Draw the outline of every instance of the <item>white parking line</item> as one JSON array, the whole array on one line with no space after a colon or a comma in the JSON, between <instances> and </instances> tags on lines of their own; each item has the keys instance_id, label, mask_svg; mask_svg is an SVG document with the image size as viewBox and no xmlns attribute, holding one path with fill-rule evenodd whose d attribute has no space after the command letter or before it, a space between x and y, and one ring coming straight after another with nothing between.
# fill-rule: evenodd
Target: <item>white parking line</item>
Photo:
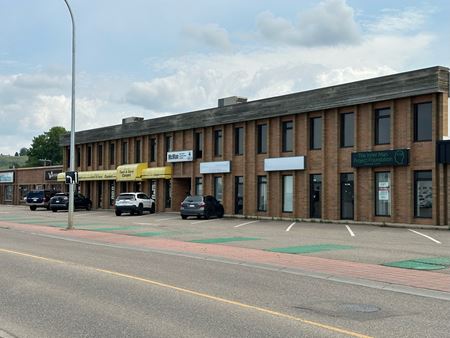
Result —
<instances>
[{"instance_id":1,"label":"white parking line","mask_svg":"<svg viewBox=\"0 0 450 338\"><path fill-rule=\"evenodd\" d=\"M286 232L290 231L292 227L296 224L296 222L292 222L294 223L290 224L286 230Z\"/></svg>"},{"instance_id":2,"label":"white parking line","mask_svg":"<svg viewBox=\"0 0 450 338\"><path fill-rule=\"evenodd\" d=\"M257 222L260 222L257 220L253 221L247 222L240 224L239 224L233 227L237 228L248 224L249 224Z\"/></svg>"},{"instance_id":3,"label":"white parking line","mask_svg":"<svg viewBox=\"0 0 450 338\"><path fill-rule=\"evenodd\" d=\"M417 234L427 238L437 243L437 244L441 244L442 243L437 240L429 236L414 230L410 229L407 229L410 231Z\"/></svg>"},{"instance_id":4,"label":"white parking line","mask_svg":"<svg viewBox=\"0 0 450 338\"><path fill-rule=\"evenodd\" d=\"M196 224L208 222L217 220L215 219L210 219L208 220L203 220L190 223L191 224Z\"/></svg>"},{"instance_id":5,"label":"white parking line","mask_svg":"<svg viewBox=\"0 0 450 338\"><path fill-rule=\"evenodd\" d=\"M77 213L76 217L77 216L81 217L85 216L89 216L103 214L103 212L86 212L84 213Z\"/></svg>"},{"instance_id":6,"label":"white parking line","mask_svg":"<svg viewBox=\"0 0 450 338\"><path fill-rule=\"evenodd\" d=\"M154 226L158 226L157 224L149 223L142 223L134 222L133 224L139 225Z\"/></svg>"},{"instance_id":7,"label":"white parking line","mask_svg":"<svg viewBox=\"0 0 450 338\"><path fill-rule=\"evenodd\" d=\"M180 219L180 216L176 217L166 218L159 219L155 219L155 221L164 221L169 220Z\"/></svg>"},{"instance_id":8,"label":"white parking line","mask_svg":"<svg viewBox=\"0 0 450 338\"><path fill-rule=\"evenodd\" d=\"M348 231L352 237L355 237L355 235L352 230L348 225L345 225Z\"/></svg>"}]
</instances>

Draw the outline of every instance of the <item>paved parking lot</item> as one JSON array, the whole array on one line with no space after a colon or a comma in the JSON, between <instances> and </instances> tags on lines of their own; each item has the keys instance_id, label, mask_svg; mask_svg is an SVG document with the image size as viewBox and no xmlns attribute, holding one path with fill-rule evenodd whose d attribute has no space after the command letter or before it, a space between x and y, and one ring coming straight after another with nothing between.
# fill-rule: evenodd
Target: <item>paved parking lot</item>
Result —
<instances>
[{"instance_id":1,"label":"paved parking lot","mask_svg":"<svg viewBox=\"0 0 450 338\"><path fill-rule=\"evenodd\" d=\"M233 218L202 220L191 218L184 220L176 213L145 214L141 216L124 215L117 217L112 210L95 210L93 211L76 211L74 216L76 229L126 234L131 236L168 238L186 242L212 243L233 246L292 253L357 262L376 264L385 264L415 269L428 270L450 274L450 231L379 227L362 225L311 223ZM31 211L25 206L2 206L0 208L0 221L66 228L68 212L53 212L42 209Z\"/></svg>"}]
</instances>

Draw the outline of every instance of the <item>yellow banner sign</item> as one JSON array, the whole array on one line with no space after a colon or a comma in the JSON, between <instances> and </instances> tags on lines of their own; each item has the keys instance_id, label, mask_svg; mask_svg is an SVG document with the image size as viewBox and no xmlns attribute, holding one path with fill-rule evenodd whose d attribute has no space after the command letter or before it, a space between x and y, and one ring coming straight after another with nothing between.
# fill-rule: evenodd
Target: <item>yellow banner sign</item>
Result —
<instances>
[{"instance_id":1,"label":"yellow banner sign","mask_svg":"<svg viewBox=\"0 0 450 338\"><path fill-rule=\"evenodd\" d=\"M116 180L116 170L105 170L101 171L89 171L81 172L83 171L78 172L78 181L87 181L108 180ZM60 182L64 182L65 180L65 173L60 173L57 177L57 181Z\"/></svg>"},{"instance_id":2,"label":"yellow banner sign","mask_svg":"<svg viewBox=\"0 0 450 338\"><path fill-rule=\"evenodd\" d=\"M142 171L142 178L145 179L170 179L172 176L172 168L171 166L168 166L164 167L160 167L148 168Z\"/></svg>"},{"instance_id":3,"label":"yellow banner sign","mask_svg":"<svg viewBox=\"0 0 450 338\"><path fill-rule=\"evenodd\" d=\"M148 167L148 163L138 163L134 164L124 165L117 167L117 175L116 180L119 181L138 181L142 180L142 171Z\"/></svg>"}]
</instances>

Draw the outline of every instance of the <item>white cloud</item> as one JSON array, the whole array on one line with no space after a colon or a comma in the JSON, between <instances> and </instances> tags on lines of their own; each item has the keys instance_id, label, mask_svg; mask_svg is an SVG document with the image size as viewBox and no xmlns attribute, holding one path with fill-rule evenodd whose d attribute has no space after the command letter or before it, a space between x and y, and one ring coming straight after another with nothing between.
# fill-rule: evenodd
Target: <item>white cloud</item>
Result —
<instances>
[{"instance_id":1,"label":"white cloud","mask_svg":"<svg viewBox=\"0 0 450 338\"><path fill-rule=\"evenodd\" d=\"M216 24L209 24L203 25L191 24L184 27L183 31L184 35L192 41L196 43L203 44L209 47L220 50L226 51L230 51L232 46L230 41L228 32L223 28Z\"/></svg>"},{"instance_id":2,"label":"white cloud","mask_svg":"<svg viewBox=\"0 0 450 338\"><path fill-rule=\"evenodd\" d=\"M257 16L257 27L260 34L268 40L275 42L289 45L308 46L329 46L351 44L355 44L361 42L361 37L358 25L354 18L354 12L352 8L346 4L346 0L325 0L313 8L299 13L299 22L295 24L281 17L276 17L270 12L264 12Z\"/></svg>"},{"instance_id":3,"label":"white cloud","mask_svg":"<svg viewBox=\"0 0 450 338\"><path fill-rule=\"evenodd\" d=\"M426 20L433 11L433 9L429 8L425 9L421 8L409 8L400 10L394 9L385 9L383 14L376 20L365 25L369 32L378 34L389 33L405 33L419 30L426 21Z\"/></svg>"}]
</instances>

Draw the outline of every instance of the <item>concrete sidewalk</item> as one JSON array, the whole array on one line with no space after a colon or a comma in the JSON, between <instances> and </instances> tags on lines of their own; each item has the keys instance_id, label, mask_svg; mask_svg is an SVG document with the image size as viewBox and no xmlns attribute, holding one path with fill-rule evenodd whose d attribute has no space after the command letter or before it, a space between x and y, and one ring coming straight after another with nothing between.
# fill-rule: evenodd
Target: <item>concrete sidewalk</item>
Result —
<instances>
[{"instance_id":1,"label":"concrete sidewalk","mask_svg":"<svg viewBox=\"0 0 450 338\"><path fill-rule=\"evenodd\" d=\"M448 293L437 297L450 300L450 275L434 272L410 270L384 266L307 256L272 252L246 248L235 247L218 244L205 244L150 237L139 237L112 233L81 230L64 230L52 227L20 224L9 222L0 221L0 227L73 239L87 240L96 242L182 254L189 254L205 258L223 260L269 268L273 270L287 271L320 278L357 284L389 290L415 294L420 294L433 297L432 292L427 294L426 290Z\"/></svg>"}]
</instances>

